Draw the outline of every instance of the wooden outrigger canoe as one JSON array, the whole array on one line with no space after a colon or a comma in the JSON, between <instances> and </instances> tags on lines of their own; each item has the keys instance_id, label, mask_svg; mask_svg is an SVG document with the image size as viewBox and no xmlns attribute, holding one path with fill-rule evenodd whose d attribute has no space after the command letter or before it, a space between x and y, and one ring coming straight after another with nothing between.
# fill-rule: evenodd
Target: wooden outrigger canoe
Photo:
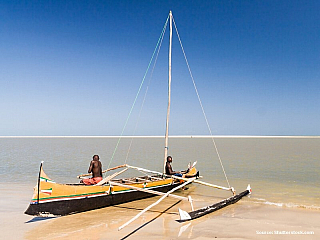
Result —
<instances>
[{"instance_id":1,"label":"wooden outrigger canoe","mask_svg":"<svg viewBox=\"0 0 320 240\"><path fill-rule=\"evenodd\" d=\"M34 189L34 193L30 204L25 213L31 215L64 215L97 209L150 197L157 195L162 195L160 199L146 208L125 224L119 227L119 230L125 227L151 208L167 197L172 197L182 200L188 200L191 204L192 211L189 213L179 209L180 217L181 222L195 219L202 216L225 207L238 201L245 196L251 193L250 184L245 191L237 195L229 183L213 137L212 140L222 168L224 172L229 187L223 187L201 181L197 179L199 175L194 165L190 166L188 173L181 177L164 175L165 169L166 159L168 155L168 133L170 106L171 82L171 56L172 34L172 24L173 18L171 10L165 24L166 27L168 19L170 23L169 54L169 75L168 102L165 141L164 171L162 173L131 166L124 164L104 171L114 170L118 168L124 168L123 170L107 177L97 184L87 186L83 184L57 184L44 173L41 162L37 186ZM233 196L222 201L206 207L194 210L191 197L185 197L174 195L173 192L192 182L215 188L231 191ZM131 178L113 179L129 168L132 168L150 175ZM193 80L194 86L204 115L205 115L197 89ZM206 116L205 117L211 136L212 134ZM164 28L159 39L163 38L165 27ZM180 45L182 46L181 41L178 34ZM191 75L189 66L188 67Z\"/></svg>"},{"instance_id":2,"label":"wooden outrigger canoe","mask_svg":"<svg viewBox=\"0 0 320 240\"><path fill-rule=\"evenodd\" d=\"M46 175L43 169L43 164L41 162L37 186L35 186L33 196L29 206L25 212L27 215L46 216L51 215L60 216L97 209L150 197L163 194L180 185L183 181L175 179L159 174L154 174L150 176L144 176L124 179L112 180L108 177L109 181L101 185L68 184L58 184ZM190 171L189 177L196 172L195 166ZM182 199L185 197L180 197L175 195L170 196Z\"/></svg>"}]
</instances>

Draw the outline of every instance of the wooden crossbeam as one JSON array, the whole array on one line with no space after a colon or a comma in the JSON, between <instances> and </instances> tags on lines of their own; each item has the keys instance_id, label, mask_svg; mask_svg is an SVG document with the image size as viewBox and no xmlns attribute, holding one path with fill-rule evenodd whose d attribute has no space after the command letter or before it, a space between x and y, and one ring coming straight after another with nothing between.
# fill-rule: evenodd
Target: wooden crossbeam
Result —
<instances>
[{"instance_id":1,"label":"wooden crossbeam","mask_svg":"<svg viewBox=\"0 0 320 240\"><path fill-rule=\"evenodd\" d=\"M182 184L176 187L169 191L164 195L157 201L149 206L143 210L133 218L118 228L119 231L129 224L135 220L139 217L145 212L149 210L151 208L158 204L170 194L175 191L181 188L195 180L195 178L190 178L190 179Z\"/></svg>"}]
</instances>

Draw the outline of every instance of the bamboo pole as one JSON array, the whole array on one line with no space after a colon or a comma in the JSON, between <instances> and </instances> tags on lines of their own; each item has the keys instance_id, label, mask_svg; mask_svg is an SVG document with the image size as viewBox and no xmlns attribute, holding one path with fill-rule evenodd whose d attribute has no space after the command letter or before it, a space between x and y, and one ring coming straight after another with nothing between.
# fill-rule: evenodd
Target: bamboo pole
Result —
<instances>
[{"instance_id":1,"label":"bamboo pole","mask_svg":"<svg viewBox=\"0 0 320 240\"><path fill-rule=\"evenodd\" d=\"M109 176L108 176L96 184L98 186L102 185L103 184L108 182L115 177L128 170L128 168L126 168L124 169Z\"/></svg>"},{"instance_id":2,"label":"bamboo pole","mask_svg":"<svg viewBox=\"0 0 320 240\"><path fill-rule=\"evenodd\" d=\"M126 167L138 170L138 171L147 172L155 174L161 175L164 174L156 171L154 171L138 167L127 165L126 166Z\"/></svg>"},{"instance_id":3,"label":"bamboo pole","mask_svg":"<svg viewBox=\"0 0 320 240\"><path fill-rule=\"evenodd\" d=\"M165 193L157 191L156 191L149 189L141 188L129 185L117 183L115 182L110 182L111 185L113 185L127 188L139 191L146 192L151 194L158 195L162 196L166 194ZM189 201L190 200L186 197L184 197L172 194L170 194L166 196L174 198L181 200L185 200Z\"/></svg>"},{"instance_id":4,"label":"bamboo pole","mask_svg":"<svg viewBox=\"0 0 320 240\"><path fill-rule=\"evenodd\" d=\"M129 224L135 220L151 208L158 204L165 198L170 194L175 191L181 188L195 180L195 178L192 178L182 184L176 187L169 191L164 195L157 201L149 206L143 210L133 218L118 228L119 231Z\"/></svg>"},{"instance_id":5,"label":"bamboo pole","mask_svg":"<svg viewBox=\"0 0 320 240\"><path fill-rule=\"evenodd\" d=\"M122 165L121 165L111 168L104 170L101 172L103 173L113 170L120 168L128 167L126 166L128 165L124 164ZM92 175L92 173L88 173L86 174L78 175L77 178L80 178Z\"/></svg>"},{"instance_id":6,"label":"bamboo pole","mask_svg":"<svg viewBox=\"0 0 320 240\"><path fill-rule=\"evenodd\" d=\"M224 190L231 191L229 190L233 191L235 190L231 187L232 188L228 188L220 186L205 182L198 180L194 180L194 183L196 183L211 187ZM173 176L170 177L180 180L182 180L187 181L188 179L189 178L178 177L173 175Z\"/></svg>"},{"instance_id":7,"label":"bamboo pole","mask_svg":"<svg viewBox=\"0 0 320 240\"><path fill-rule=\"evenodd\" d=\"M232 187L230 188L220 186L205 182L198 180L194 180L195 183L201 184L206 186L215 188L225 190L234 192L233 191L235 190ZM128 168L136 169L137 170L152 173L162 175L162 173L146 169L145 169L138 167L131 166L127 165ZM190 180L188 179L190 178L185 178L172 175L167 175L165 176L171 177L175 179L186 181Z\"/></svg>"},{"instance_id":8,"label":"bamboo pole","mask_svg":"<svg viewBox=\"0 0 320 240\"><path fill-rule=\"evenodd\" d=\"M170 26L169 43L169 58L168 62L169 66L168 81L168 100L167 113L166 124L165 143L165 151L164 158L163 173L165 173L165 167L168 154L168 144L169 126L170 109L171 99L171 64L172 46L172 13L170 10L169 14L170 20L169 28Z\"/></svg>"}]
</instances>

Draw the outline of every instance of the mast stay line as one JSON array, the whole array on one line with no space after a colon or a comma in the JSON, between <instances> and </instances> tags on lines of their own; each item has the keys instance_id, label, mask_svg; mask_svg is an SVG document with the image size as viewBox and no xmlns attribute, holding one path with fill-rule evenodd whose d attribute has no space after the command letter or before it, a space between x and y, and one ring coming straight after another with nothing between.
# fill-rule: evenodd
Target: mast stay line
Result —
<instances>
[{"instance_id":1,"label":"mast stay line","mask_svg":"<svg viewBox=\"0 0 320 240\"><path fill-rule=\"evenodd\" d=\"M117 143L112 155L112 156L108 165L108 169L109 168L112 162L116 152L121 140L129 120L134 107L139 95L145 80L155 54L163 35L164 35L165 31L169 18L169 16L168 16L165 23L155 48L154 47L154 51L150 60L146 71L140 85L137 93L134 100L130 110L123 128L120 136Z\"/></svg>"},{"instance_id":2,"label":"mast stay line","mask_svg":"<svg viewBox=\"0 0 320 240\"><path fill-rule=\"evenodd\" d=\"M183 54L186 62L191 79L195 89L198 100L206 122L211 138L216 152L221 166L225 177L228 185L229 189L231 189L224 167L216 144L210 127L206 114L204 110L200 96L196 86L196 84L192 74L191 69L188 62L185 52L183 47L182 42L180 38L176 24L174 20L172 18L175 28L178 38Z\"/></svg>"},{"instance_id":3,"label":"mast stay line","mask_svg":"<svg viewBox=\"0 0 320 240\"><path fill-rule=\"evenodd\" d=\"M109 168L119 144L131 114L147 74L152 61L160 43L164 35L168 22L169 22L170 33L169 34L169 65L168 94L168 98L167 117L166 122L165 145L164 162L163 169L163 173L165 173L165 169L166 159L168 155L168 146L169 124L170 111L171 91L171 64L172 42L172 35L173 23L175 28L175 29L188 69L195 91L204 117L212 140L213 145L219 160L222 169L229 189L231 189L231 187L228 179L222 162L221 157L219 152L211 130L205 111L196 85L195 81L193 77L191 69L187 59L177 27L171 11L170 11L163 28L155 48L142 81L131 108L124 126L121 134L115 148L112 156L109 163L108 168Z\"/></svg>"}]
</instances>

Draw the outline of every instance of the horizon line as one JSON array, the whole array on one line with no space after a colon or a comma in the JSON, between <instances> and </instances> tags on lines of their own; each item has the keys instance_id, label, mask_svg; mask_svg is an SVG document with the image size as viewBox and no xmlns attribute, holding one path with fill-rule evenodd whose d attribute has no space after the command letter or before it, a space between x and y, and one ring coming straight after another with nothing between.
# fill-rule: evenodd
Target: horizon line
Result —
<instances>
[{"instance_id":1,"label":"horizon line","mask_svg":"<svg viewBox=\"0 0 320 240\"><path fill-rule=\"evenodd\" d=\"M171 135L173 136L169 136L169 138L320 138L320 136L314 135L212 135L214 136L206 135ZM35 136L0 136L0 138L164 138L164 136L157 135L151 136L146 135L132 136L127 135L123 136L111 135L96 136L92 135L93 136L81 135L77 135L56 136L52 135L48 136L44 136L38 135L40 136L33 135Z\"/></svg>"}]
</instances>

